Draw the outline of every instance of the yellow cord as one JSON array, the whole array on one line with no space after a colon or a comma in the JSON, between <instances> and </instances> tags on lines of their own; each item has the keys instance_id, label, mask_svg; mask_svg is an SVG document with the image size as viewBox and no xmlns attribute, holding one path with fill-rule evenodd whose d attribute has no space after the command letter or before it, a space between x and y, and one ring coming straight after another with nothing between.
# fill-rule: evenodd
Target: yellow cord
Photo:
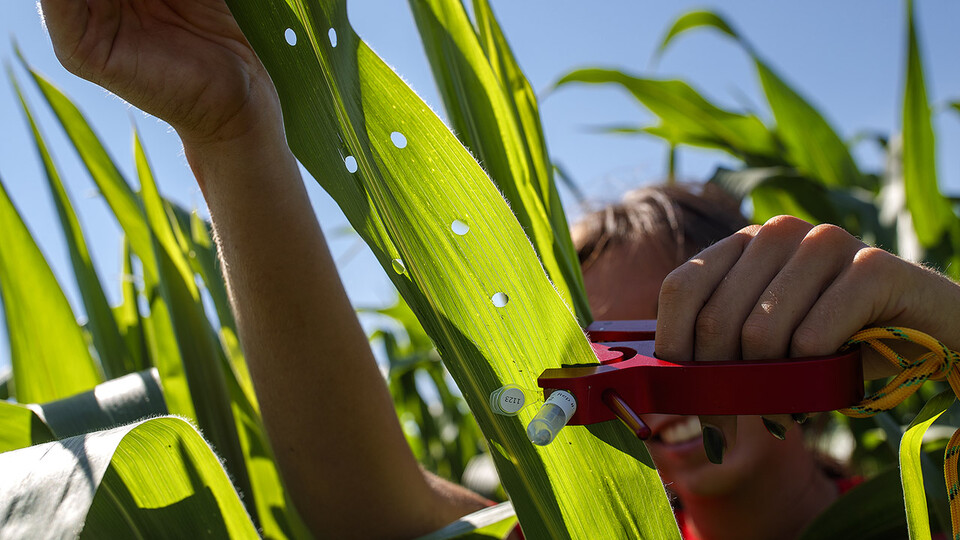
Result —
<instances>
[{"instance_id":1,"label":"yellow cord","mask_svg":"<svg viewBox=\"0 0 960 540\"><path fill-rule=\"evenodd\" d=\"M858 418L867 417L894 407L916 392L926 379L947 380L955 395L960 399L960 369L956 369L960 355L929 335L915 330L895 327L877 327L863 330L857 333L845 344L845 348L861 344L871 347L893 364L903 370L878 391L864 398L862 403L839 411L845 415ZM958 475L958 459L960 455L960 428L951 437L945 451L944 462L945 482L950 504L953 540L960 540L960 479ZM914 361L907 360L880 341L892 339L914 343L926 348L927 352Z\"/></svg>"}]
</instances>

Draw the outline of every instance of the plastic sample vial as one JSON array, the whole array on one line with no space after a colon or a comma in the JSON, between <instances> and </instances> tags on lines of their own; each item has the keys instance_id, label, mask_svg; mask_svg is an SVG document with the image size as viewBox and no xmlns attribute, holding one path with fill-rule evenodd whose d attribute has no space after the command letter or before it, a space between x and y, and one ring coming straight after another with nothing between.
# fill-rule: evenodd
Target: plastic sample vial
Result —
<instances>
[{"instance_id":1,"label":"plastic sample vial","mask_svg":"<svg viewBox=\"0 0 960 540\"><path fill-rule=\"evenodd\" d=\"M516 416L526 405L526 398L524 390L518 385L514 384L508 384L492 392L490 396L490 407L495 414L506 416Z\"/></svg>"},{"instance_id":2,"label":"plastic sample vial","mask_svg":"<svg viewBox=\"0 0 960 540\"><path fill-rule=\"evenodd\" d=\"M544 446L552 442L560 430L564 427L575 412L577 406L575 398L568 391L558 390L551 393L530 423L527 428L527 435L531 442L540 446Z\"/></svg>"}]
</instances>

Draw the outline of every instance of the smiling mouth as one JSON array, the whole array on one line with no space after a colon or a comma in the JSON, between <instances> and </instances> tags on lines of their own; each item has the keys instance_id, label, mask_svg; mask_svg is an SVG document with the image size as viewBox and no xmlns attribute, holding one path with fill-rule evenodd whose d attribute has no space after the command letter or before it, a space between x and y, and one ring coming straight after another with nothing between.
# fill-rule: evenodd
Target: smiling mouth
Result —
<instances>
[{"instance_id":1,"label":"smiling mouth","mask_svg":"<svg viewBox=\"0 0 960 540\"><path fill-rule=\"evenodd\" d=\"M664 428L652 437L651 441L658 442L669 445L674 445L686 443L700 438L702 430L698 417L694 416L689 416L680 421L672 423Z\"/></svg>"}]
</instances>

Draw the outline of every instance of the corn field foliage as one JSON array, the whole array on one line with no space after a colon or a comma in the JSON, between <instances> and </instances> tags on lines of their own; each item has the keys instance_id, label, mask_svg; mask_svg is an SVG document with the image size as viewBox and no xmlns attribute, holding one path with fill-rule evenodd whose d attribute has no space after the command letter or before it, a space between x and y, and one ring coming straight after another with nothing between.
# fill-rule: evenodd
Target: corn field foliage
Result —
<instances>
[{"instance_id":1,"label":"corn field foliage","mask_svg":"<svg viewBox=\"0 0 960 540\"><path fill-rule=\"evenodd\" d=\"M426 468L496 499L512 501L428 537L501 538L518 518L528 538L679 538L661 482L643 445L618 423L567 428L549 448L529 445L523 429L534 410L513 419L494 415L485 404L491 391L508 382L534 388L537 375L559 357L572 364L595 361L581 330L591 318L555 179L561 179L548 153L535 97L486 0L473 0L472 21L460 0L409 1L455 134L352 32L343 0L227 1L278 86L292 150L342 208L401 293L397 306L361 310L379 322L371 337L382 351L399 421L415 454ZM163 198L136 132L132 136L137 178L125 178L75 104L21 58L20 64L53 112L125 234L120 305L110 306L91 260L84 234L33 110L19 90L24 81L10 70L63 229L85 317L81 323L8 195L0 178L0 288L11 346L12 371L0 384L0 537L71 536L183 537L201 529L216 537L306 538L310 536L285 492L265 434L207 222ZM770 111L768 119L716 106L685 82L598 68L574 70L556 84L618 84L659 119L655 126L611 126L611 132L658 137L668 145L720 149L742 162L736 170L719 169L710 181L751 203L754 221L785 213L842 226L867 241L944 270L957 279L960 229L953 204L937 187L931 112L910 2L901 133L879 139L889 157L883 171L866 171L852 157L850 145L721 15L707 11L686 12L667 30L657 56L688 31L718 31L737 42L752 60ZM804 532L804 538L895 538L950 529L940 456L945 445L932 421L958 423L952 395L930 383L896 410L867 421L823 415L816 440L828 447L843 439L851 440L850 466L870 479L841 498ZM497 292L507 295L506 306L490 301Z\"/></svg>"}]
</instances>

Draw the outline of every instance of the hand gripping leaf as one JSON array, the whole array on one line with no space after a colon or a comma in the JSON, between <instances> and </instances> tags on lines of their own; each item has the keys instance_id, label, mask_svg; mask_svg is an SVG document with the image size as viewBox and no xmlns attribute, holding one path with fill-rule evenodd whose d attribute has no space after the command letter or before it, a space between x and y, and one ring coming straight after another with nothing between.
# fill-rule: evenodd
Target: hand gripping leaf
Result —
<instances>
[{"instance_id":1,"label":"hand gripping leaf","mask_svg":"<svg viewBox=\"0 0 960 540\"><path fill-rule=\"evenodd\" d=\"M424 103L357 37L346 20L346 2L229 0L230 7L273 78L281 98L289 143L299 159L339 204L355 229L361 234L426 329L464 393L491 447L501 476L528 538L679 538L678 532L655 470L642 444L618 424L566 429L550 448L534 448L526 439L523 426L533 412L514 418L497 417L484 407L485 398L493 389L510 382L531 386L542 369L564 362L588 362L596 360L574 317L550 283L530 243L503 198L472 157Z\"/></svg>"}]
</instances>

